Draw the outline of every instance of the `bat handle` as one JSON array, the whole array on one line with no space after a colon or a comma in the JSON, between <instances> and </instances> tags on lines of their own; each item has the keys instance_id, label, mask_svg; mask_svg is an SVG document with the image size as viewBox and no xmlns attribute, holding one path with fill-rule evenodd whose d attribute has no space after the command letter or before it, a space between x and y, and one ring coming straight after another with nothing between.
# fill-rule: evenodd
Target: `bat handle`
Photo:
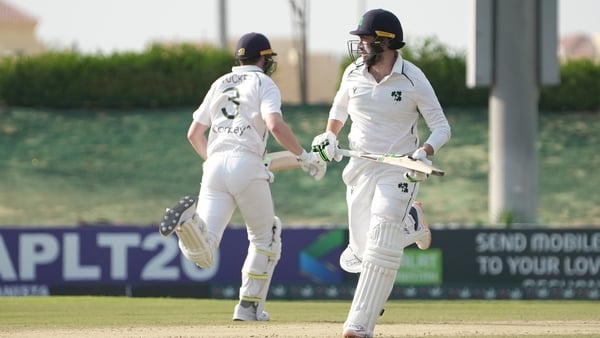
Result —
<instances>
[{"instance_id":1,"label":"bat handle","mask_svg":"<svg viewBox=\"0 0 600 338\"><path fill-rule=\"evenodd\" d=\"M342 156L346 157L350 157L355 156L357 155L356 151L343 149L339 148L337 149L336 150L336 154L342 155Z\"/></svg>"}]
</instances>

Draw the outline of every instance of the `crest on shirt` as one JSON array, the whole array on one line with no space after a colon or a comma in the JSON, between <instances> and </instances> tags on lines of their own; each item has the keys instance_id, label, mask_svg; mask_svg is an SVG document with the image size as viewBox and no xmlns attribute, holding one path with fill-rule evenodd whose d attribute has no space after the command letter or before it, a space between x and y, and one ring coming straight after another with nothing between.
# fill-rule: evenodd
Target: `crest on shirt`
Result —
<instances>
[{"instance_id":1,"label":"crest on shirt","mask_svg":"<svg viewBox=\"0 0 600 338\"><path fill-rule=\"evenodd\" d=\"M396 102L400 102L402 99L402 92L398 90L399 91L392 91L391 96L392 96L394 101Z\"/></svg>"},{"instance_id":2,"label":"crest on shirt","mask_svg":"<svg viewBox=\"0 0 600 338\"><path fill-rule=\"evenodd\" d=\"M398 186L399 190L405 193L408 193L409 189L408 191L408 183L404 182L403 183L399 183Z\"/></svg>"}]
</instances>

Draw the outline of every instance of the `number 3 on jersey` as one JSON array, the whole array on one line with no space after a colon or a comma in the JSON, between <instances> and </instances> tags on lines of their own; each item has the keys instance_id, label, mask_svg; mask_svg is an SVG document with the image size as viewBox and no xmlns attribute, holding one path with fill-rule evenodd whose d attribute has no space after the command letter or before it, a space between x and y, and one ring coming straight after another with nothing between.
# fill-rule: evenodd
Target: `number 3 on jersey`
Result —
<instances>
[{"instance_id":1,"label":"number 3 on jersey","mask_svg":"<svg viewBox=\"0 0 600 338\"><path fill-rule=\"evenodd\" d=\"M228 101L226 104L226 106L221 108L223 115L229 119L234 119L239 113L239 103L240 105L239 99L240 95L238 89L235 87L231 87L224 90L223 95L226 95ZM231 113L229 108L233 111Z\"/></svg>"}]
</instances>

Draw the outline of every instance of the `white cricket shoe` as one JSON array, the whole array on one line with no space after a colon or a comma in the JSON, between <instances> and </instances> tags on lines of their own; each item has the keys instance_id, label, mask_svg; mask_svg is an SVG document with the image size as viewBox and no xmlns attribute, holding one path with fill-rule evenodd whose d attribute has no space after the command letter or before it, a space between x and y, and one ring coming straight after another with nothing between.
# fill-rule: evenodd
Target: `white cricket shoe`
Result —
<instances>
[{"instance_id":1,"label":"white cricket shoe","mask_svg":"<svg viewBox=\"0 0 600 338\"><path fill-rule=\"evenodd\" d=\"M370 337L366 332L365 328L361 325L351 324L347 325L345 325L343 332L343 336L341 337L348 338L368 338Z\"/></svg>"},{"instance_id":2,"label":"white cricket shoe","mask_svg":"<svg viewBox=\"0 0 600 338\"><path fill-rule=\"evenodd\" d=\"M171 208L167 208L164 214L163 219L159 226L159 232L164 236L170 236L177 228L190 219L194 216L196 209L196 198L189 196L184 196L178 201L176 205Z\"/></svg>"},{"instance_id":3,"label":"white cricket shoe","mask_svg":"<svg viewBox=\"0 0 600 338\"><path fill-rule=\"evenodd\" d=\"M260 314L257 315L257 308L255 304L246 307L238 303L234 308L233 321L269 321L270 317L268 313L264 311Z\"/></svg>"},{"instance_id":4,"label":"white cricket shoe","mask_svg":"<svg viewBox=\"0 0 600 338\"><path fill-rule=\"evenodd\" d=\"M340 256L339 264L342 269L347 272L352 273L360 273L362 269L362 260L354 254L353 250L348 245Z\"/></svg>"},{"instance_id":5,"label":"white cricket shoe","mask_svg":"<svg viewBox=\"0 0 600 338\"><path fill-rule=\"evenodd\" d=\"M418 248L422 250L425 250L429 248L431 244L431 232L428 224L425 219L422 205L419 201L414 201L410 210L409 213L415 222L415 233L417 236L415 242Z\"/></svg>"}]
</instances>

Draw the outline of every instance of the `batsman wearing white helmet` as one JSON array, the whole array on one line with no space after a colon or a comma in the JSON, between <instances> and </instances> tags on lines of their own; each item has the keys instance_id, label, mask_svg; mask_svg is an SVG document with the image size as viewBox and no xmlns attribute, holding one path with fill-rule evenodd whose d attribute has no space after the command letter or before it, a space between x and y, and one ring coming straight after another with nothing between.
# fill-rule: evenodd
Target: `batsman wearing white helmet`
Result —
<instances>
[{"instance_id":1,"label":"batsman wearing white helmet","mask_svg":"<svg viewBox=\"0 0 600 338\"><path fill-rule=\"evenodd\" d=\"M426 161L428 156L434 155L451 137L451 130L444 113L431 85L421 70L410 62L403 59L397 50L404 46L402 27L397 17L391 12L376 8L365 13L360 20L357 29L349 33L360 38L348 42L350 54L354 61L344 71L341 84L331 107L325 133L317 136L313 141L313 150L325 161L340 160L341 156L336 153L338 143L337 136L349 117L352 122L348 136L349 146L352 150L373 153L412 154L413 158ZM422 205L415 201L419 188L419 182L426 179L428 175L400 167L352 157L343 172L343 180L347 186L347 199L349 222L349 245L340 257L340 264L346 271L360 273L352 304L343 327L343 337L372 337L376 323L392 290L405 247L415 242L420 249L428 249L431 241L431 234L423 217ZM427 140L420 145L417 127L419 116L423 117L430 130Z\"/></svg>"},{"instance_id":2,"label":"batsman wearing white helmet","mask_svg":"<svg viewBox=\"0 0 600 338\"><path fill-rule=\"evenodd\" d=\"M281 222L275 215L270 186L273 175L263 163L269 133L273 135L276 141L296 156L302 169L318 180L326 173L326 163L318 158L315 153L305 151L282 116L280 91L270 76L276 69L275 53L266 37L258 33L248 33L241 37L236 47L235 56L238 63L231 72L222 76L213 83L200 106L193 113L193 119L187 133L188 139L197 154L204 160L201 184L198 198L187 196L180 199L172 208L168 208L159 227L160 233L165 236L177 233L179 246L184 256L201 268L211 267L214 263L214 255L236 207L238 207L246 225L250 245L243 265L239 302L234 308L233 319L246 321L269 320L269 315L263 310L274 269L281 255Z\"/></svg>"}]
</instances>

